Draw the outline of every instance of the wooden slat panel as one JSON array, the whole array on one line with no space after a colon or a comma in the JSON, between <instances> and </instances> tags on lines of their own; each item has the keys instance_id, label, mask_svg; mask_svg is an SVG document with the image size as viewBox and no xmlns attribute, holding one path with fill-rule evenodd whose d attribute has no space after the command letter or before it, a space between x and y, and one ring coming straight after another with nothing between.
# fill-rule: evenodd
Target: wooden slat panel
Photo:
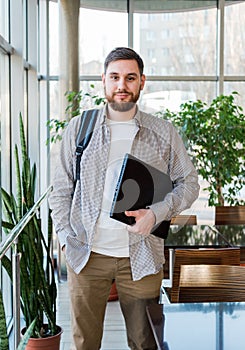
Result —
<instances>
[{"instance_id":1,"label":"wooden slat panel","mask_svg":"<svg viewBox=\"0 0 245 350\"><path fill-rule=\"evenodd\" d=\"M245 247L243 246L244 247L240 247L240 262L241 264L245 264Z\"/></svg>"},{"instance_id":2,"label":"wooden slat panel","mask_svg":"<svg viewBox=\"0 0 245 350\"><path fill-rule=\"evenodd\" d=\"M239 266L217 265L182 265L181 268L180 278L179 301L182 302L220 302L245 301L245 268Z\"/></svg>"},{"instance_id":3,"label":"wooden slat panel","mask_svg":"<svg viewBox=\"0 0 245 350\"><path fill-rule=\"evenodd\" d=\"M220 207L216 207L215 210L215 225L237 225L241 224L241 225L245 224L245 206L222 206Z\"/></svg>"},{"instance_id":4,"label":"wooden slat panel","mask_svg":"<svg viewBox=\"0 0 245 350\"><path fill-rule=\"evenodd\" d=\"M177 216L172 218L171 221L171 225L182 225L180 226L187 225L197 225L197 219L196 215L179 215Z\"/></svg>"},{"instance_id":5,"label":"wooden slat panel","mask_svg":"<svg viewBox=\"0 0 245 350\"><path fill-rule=\"evenodd\" d=\"M194 249L176 249L174 254L175 256L174 263L173 284L171 290L171 302L179 302L180 275L181 265L194 265L201 264L224 265L240 265L240 250L239 246L234 248L216 248Z\"/></svg>"}]
</instances>

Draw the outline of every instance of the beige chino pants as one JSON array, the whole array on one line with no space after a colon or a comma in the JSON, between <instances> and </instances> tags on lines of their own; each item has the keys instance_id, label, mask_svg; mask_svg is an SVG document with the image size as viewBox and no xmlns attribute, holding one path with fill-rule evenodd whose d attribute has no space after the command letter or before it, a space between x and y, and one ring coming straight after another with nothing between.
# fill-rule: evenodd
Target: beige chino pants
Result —
<instances>
[{"instance_id":1,"label":"beige chino pants","mask_svg":"<svg viewBox=\"0 0 245 350\"><path fill-rule=\"evenodd\" d=\"M116 258L103 255L92 252L89 260L86 266L78 275L68 266L68 280L71 303L71 317L73 338L74 344L72 349L77 350L99 350L101 345L101 341L103 334L103 325L106 306L109 295L112 282L115 278L121 309L125 320L129 347L133 350L155 350L157 347L146 314L146 306L152 303L157 303L159 299L160 289L163 276L162 270L158 274L148 276L138 281L132 281L129 258Z\"/></svg>"}]
</instances>

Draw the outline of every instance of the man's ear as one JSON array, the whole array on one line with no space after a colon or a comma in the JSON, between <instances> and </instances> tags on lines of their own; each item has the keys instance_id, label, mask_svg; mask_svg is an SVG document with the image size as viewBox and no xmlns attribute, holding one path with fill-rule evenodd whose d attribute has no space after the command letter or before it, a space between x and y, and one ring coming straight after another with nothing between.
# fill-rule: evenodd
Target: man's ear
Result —
<instances>
[{"instance_id":1,"label":"man's ear","mask_svg":"<svg viewBox=\"0 0 245 350\"><path fill-rule=\"evenodd\" d=\"M142 73L141 80L140 89L143 90L145 84L146 78L147 77L143 74Z\"/></svg>"},{"instance_id":2,"label":"man's ear","mask_svg":"<svg viewBox=\"0 0 245 350\"><path fill-rule=\"evenodd\" d=\"M106 74L102 73L102 81L104 85L105 83L105 75Z\"/></svg>"}]
</instances>

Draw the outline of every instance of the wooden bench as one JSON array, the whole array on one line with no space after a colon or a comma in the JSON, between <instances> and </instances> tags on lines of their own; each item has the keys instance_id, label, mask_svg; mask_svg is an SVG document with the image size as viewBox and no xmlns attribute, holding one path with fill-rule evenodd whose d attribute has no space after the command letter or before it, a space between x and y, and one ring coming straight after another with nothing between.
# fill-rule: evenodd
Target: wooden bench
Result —
<instances>
[{"instance_id":1,"label":"wooden bench","mask_svg":"<svg viewBox=\"0 0 245 350\"><path fill-rule=\"evenodd\" d=\"M169 300L171 302L181 302L180 287L180 281L181 267L184 265L229 265L240 266L240 247L229 247L227 248L211 248L189 249L177 249L173 250L172 265L170 268L170 273L173 273L169 280L173 283L169 286L164 284L164 280L162 286L162 290ZM171 258L170 263L171 265Z\"/></svg>"},{"instance_id":2,"label":"wooden bench","mask_svg":"<svg viewBox=\"0 0 245 350\"><path fill-rule=\"evenodd\" d=\"M245 301L245 267L226 265L182 265L180 272L179 295L179 301L184 302L241 302Z\"/></svg>"}]
</instances>

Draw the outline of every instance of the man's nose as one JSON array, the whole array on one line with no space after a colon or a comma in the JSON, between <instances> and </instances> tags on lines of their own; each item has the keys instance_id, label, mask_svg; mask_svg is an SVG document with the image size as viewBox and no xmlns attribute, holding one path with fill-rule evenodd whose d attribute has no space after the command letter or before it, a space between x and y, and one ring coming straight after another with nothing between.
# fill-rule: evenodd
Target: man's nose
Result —
<instances>
[{"instance_id":1,"label":"man's nose","mask_svg":"<svg viewBox=\"0 0 245 350\"><path fill-rule=\"evenodd\" d=\"M121 89L125 89L126 85L126 82L124 78L122 78L118 80L118 89L123 90Z\"/></svg>"}]
</instances>

